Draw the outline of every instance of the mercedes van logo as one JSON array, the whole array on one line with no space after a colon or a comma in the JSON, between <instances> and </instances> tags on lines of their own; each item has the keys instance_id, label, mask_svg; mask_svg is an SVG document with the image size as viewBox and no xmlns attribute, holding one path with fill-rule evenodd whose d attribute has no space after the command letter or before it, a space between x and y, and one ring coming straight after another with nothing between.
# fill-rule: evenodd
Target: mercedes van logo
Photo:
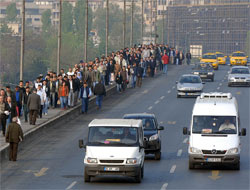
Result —
<instances>
[{"instance_id":1,"label":"mercedes van logo","mask_svg":"<svg viewBox=\"0 0 250 190\"><path fill-rule=\"evenodd\" d=\"M114 157L112 154L110 157Z\"/></svg>"},{"instance_id":2,"label":"mercedes van logo","mask_svg":"<svg viewBox=\"0 0 250 190\"><path fill-rule=\"evenodd\" d=\"M211 152L212 154L216 154L217 152L214 148Z\"/></svg>"}]
</instances>

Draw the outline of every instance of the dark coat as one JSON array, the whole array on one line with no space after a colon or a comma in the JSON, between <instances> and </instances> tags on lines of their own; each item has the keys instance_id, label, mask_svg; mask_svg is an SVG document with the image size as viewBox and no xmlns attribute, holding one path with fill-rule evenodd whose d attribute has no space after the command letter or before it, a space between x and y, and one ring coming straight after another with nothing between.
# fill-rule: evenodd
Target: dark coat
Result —
<instances>
[{"instance_id":1,"label":"dark coat","mask_svg":"<svg viewBox=\"0 0 250 190\"><path fill-rule=\"evenodd\" d=\"M106 96L106 90L104 85L100 82L99 83L95 85L94 91L94 95L102 95Z\"/></svg>"},{"instance_id":2,"label":"dark coat","mask_svg":"<svg viewBox=\"0 0 250 190\"><path fill-rule=\"evenodd\" d=\"M16 103L14 102L11 103L11 108L10 106L6 101L6 108L11 114L11 118L10 118L12 122L12 118L17 116L17 114Z\"/></svg>"},{"instance_id":3,"label":"dark coat","mask_svg":"<svg viewBox=\"0 0 250 190\"><path fill-rule=\"evenodd\" d=\"M28 101L28 97L29 97L31 93L29 91L28 96L26 92L25 91L24 96L24 105L27 105Z\"/></svg>"},{"instance_id":4,"label":"dark coat","mask_svg":"<svg viewBox=\"0 0 250 190\"><path fill-rule=\"evenodd\" d=\"M142 77L143 75L143 68L142 67L138 67L137 74L138 77Z\"/></svg>"},{"instance_id":5,"label":"dark coat","mask_svg":"<svg viewBox=\"0 0 250 190\"><path fill-rule=\"evenodd\" d=\"M20 125L16 123L13 123L13 122L9 124L6 135L6 142L13 143L18 143L20 142L20 138L23 139L23 132Z\"/></svg>"},{"instance_id":6,"label":"dark coat","mask_svg":"<svg viewBox=\"0 0 250 190\"><path fill-rule=\"evenodd\" d=\"M115 80L117 84L122 84L123 80L122 76L120 75L121 76L117 75L116 78L116 80Z\"/></svg>"},{"instance_id":7,"label":"dark coat","mask_svg":"<svg viewBox=\"0 0 250 190\"><path fill-rule=\"evenodd\" d=\"M83 85L80 89L80 98L83 98L84 89ZM87 98L89 99L89 96L90 92L89 87L86 87Z\"/></svg>"},{"instance_id":8,"label":"dark coat","mask_svg":"<svg viewBox=\"0 0 250 190\"><path fill-rule=\"evenodd\" d=\"M41 104L41 100L39 95L35 93L33 93L29 96L27 104L30 111L31 110L40 110Z\"/></svg>"}]
</instances>

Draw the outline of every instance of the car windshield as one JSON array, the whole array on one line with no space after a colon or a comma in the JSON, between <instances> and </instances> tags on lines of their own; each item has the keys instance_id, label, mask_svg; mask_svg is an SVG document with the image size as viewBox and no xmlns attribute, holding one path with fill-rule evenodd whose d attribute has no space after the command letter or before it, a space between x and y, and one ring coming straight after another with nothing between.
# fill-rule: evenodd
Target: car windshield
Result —
<instances>
[{"instance_id":1,"label":"car windshield","mask_svg":"<svg viewBox=\"0 0 250 190\"><path fill-rule=\"evenodd\" d=\"M88 144L90 145L97 146L134 146L138 144L138 135L137 128L133 127L90 127L89 130Z\"/></svg>"},{"instance_id":2,"label":"car windshield","mask_svg":"<svg viewBox=\"0 0 250 190\"><path fill-rule=\"evenodd\" d=\"M205 59L216 59L216 55L203 55L202 58Z\"/></svg>"},{"instance_id":3,"label":"car windshield","mask_svg":"<svg viewBox=\"0 0 250 190\"><path fill-rule=\"evenodd\" d=\"M231 56L236 57L245 57L245 54L243 53L233 53L233 55Z\"/></svg>"},{"instance_id":4,"label":"car windshield","mask_svg":"<svg viewBox=\"0 0 250 190\"><path fill-rule=\"evenodd\" d=\"M148 117L133 116L129 116L127 117L123 117L126 119L138 119L142 120L143 126L145 131L146 130L156 130L156 127L154 118Z\"/></svg>"},{"instance_id":5,"label":"car windshield","mask_svg":"<svg viewBox=\"0 0 250 190\"><path fill-rule=\"evenodd\" d=\"M211 70L212 68L213 67L209 64L203 63L199 64L197 64L194 69L199 70Z\"/></svg>"},{"instance_id":6,"label":"car windshield","mask_svg":"<svg viewBox=\"0 0 250 190\"><path fill-rule=\"evenodd\" d=\"M224 55L222 54L216 54L217 57L224 57Z\"/></svg>"},{"instance_id":7,"label":"car windshield","mask_svg":"<svg viewBox=\"0 0 250 190\"><path fill-rule=\"evenodd\" d=\"M182 78L181 76L180 83L201 83L201 79L195 76L183 76Z\"/></svg>"},{"instance_id":8,"label":"car windshield","mask_svg":"<svg viewBox=\"0 0 250 190\"><path fill-rule=\"evenodd\" d=\"M249 70L246 68L233 68L231 74L249 74Z\"/></svg>"},{"instance_id":9,"label":"car windshield","mask_svg":"<svg viewBox=\"0 0 250 190\"><path fill-rule=\"evenodd\" d=\"M236 126L236 117L234 116L194 116L193 118L192 133L201 134L236 134L237 131Z\"/></svg>"}]
</instances>

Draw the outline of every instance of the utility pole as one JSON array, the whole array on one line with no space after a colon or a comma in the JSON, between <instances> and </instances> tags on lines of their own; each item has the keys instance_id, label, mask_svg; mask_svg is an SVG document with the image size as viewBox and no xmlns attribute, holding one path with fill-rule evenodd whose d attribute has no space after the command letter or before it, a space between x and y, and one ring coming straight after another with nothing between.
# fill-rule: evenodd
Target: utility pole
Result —
<instances>
[{"instance_id":1,"label":"utility pole","mask_svg":"<svg viewBox=\"0 0 250 190\"><path fill-rule=\"evenodd\" d=\"M156 5L155 3L156 7L155 5L155 16L154 29L155 37L154 42L156 45L157 39L157 18L158 10L157 12L158 8L158 2L157 1L159 0L155 0Z\"/></svg>"},{"instance_id":2,"label":"utility pole","mask_svg":"<svg viewBox=\"0 0 250 190\"><path fill-rule=\"evenodd\" d=\"M24 59L24 53L25 43L24 45L25 41L25 0L23 0L22 3L22 23L21 38L21 48L20 52L21 50L20 55L20 80L23 80L23 75Z\"/></svg>"},{"instance_id":3,"label":"utility pole","mask_svg":"<svg viewBox=\"0 0 250 190\"><path fill-rule=\"evenodd\" d=\"M144 16L144 0L140 0L142 1L141 4L141 10L142 8L141 13L141 42L143 45L143 30Z\"/></svg>"},{"instance_id":4,"label":"utility pole","mask_svg":"<svg viewBox=\"0 0 250 190\"><path fill-rule=\"evenodd\" d=\"M170 41L170 29L169 16L169 5L167 5L167 42L169 45Z\"/></svg>"},{"instance_id":5,"label":"utility pole","mask_svg":"<svg viewBox=\"0 0 250 190\"><path fill-rule=\"evenodd\" d=\"M108 43L109 29L109 0L106 0L106 42L105 46L106 44L105 49L105 55L107 58L108 54Z\"/></svg>"},{"instance_id":6,"label":"utility pole","mask_svg":"<svg viewBox=\"0 0 250 190\"><path fill-rule=\"evenodd\" d=\"M162 21L162 44L164 44L164 28L165 14L165 8L163 4L163 8Z\"/></svg>"},{"instance_id":7,"label":"utility pole","mask_svg":"<svg viewBox=\"0 0 250 190\"><path fill-rule=\"evenodd\" d=\"M87 48L88 34L88 0L85 0L85 29L84 44L84 61L87 62Z\"/></svg>"},{"instance_id":8,"label":"utility pole","mask_svg":"<svg viewBox=\"0 0 250 190\"><path fill-rule=\"evenodd\" d=\"M126 33L126 0L124 0L124 4L123 19L123 48L125 48Z\"/></svg>"},{"instance_id":9,"label":"utility pole","mask_svg":"<svg viewBox=\"0 0 250 190\"><path fill-rule=\"evenodd\" d=\"M151 19L150 24L151 22L150 31L150 40L152 44L152 30L153 24L152 26L153 21L152 23L153 13L153 1L151 0L151 11L149 12L151 12L150 16L151 14Z\"/></svg>"},{"instance_id":10,"label":"utility pole","mask_svg":"<svg viewBox=\"0 0 250 190\"><path fill-rule=\"evenodd\" d=\"M133 11L134 7L134 0L131 0L131 26L130 41L130 47L134 46L133 45L133 13L134 9Z\"/></svg>"},{"instance_id":11,"label":"utility pole","mask_svg":"<svg viewBox=\"0 0 250 190\"><path fill-rule=\"evenodd\" d=\"M57 60L57 74L59 74L60 70L60 59L61 55L60 57L61 53L61 32L62 18L61 20L62 16L62 0L59 0L59 16L58 31L58 45Z\"/></svg>"}]
</instances>

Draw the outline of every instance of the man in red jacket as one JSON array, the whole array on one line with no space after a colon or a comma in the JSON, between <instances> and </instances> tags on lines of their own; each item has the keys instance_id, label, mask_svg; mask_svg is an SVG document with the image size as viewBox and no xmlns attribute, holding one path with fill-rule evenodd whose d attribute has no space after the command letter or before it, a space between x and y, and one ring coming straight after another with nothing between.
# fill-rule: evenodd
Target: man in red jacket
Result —
<instances>
[{"instance_id":1,"label":"man in red jacket","mask_svg":"<svg viewBox=\"0 0 250 190\"><path fill-rule=\"evenodd\" d=\"M163 70L164 73L167 74L167 66L169 62L169 57L166 52L166 50L164 50L164 52L162 56Z\"/></svg>"}]
</instances>

